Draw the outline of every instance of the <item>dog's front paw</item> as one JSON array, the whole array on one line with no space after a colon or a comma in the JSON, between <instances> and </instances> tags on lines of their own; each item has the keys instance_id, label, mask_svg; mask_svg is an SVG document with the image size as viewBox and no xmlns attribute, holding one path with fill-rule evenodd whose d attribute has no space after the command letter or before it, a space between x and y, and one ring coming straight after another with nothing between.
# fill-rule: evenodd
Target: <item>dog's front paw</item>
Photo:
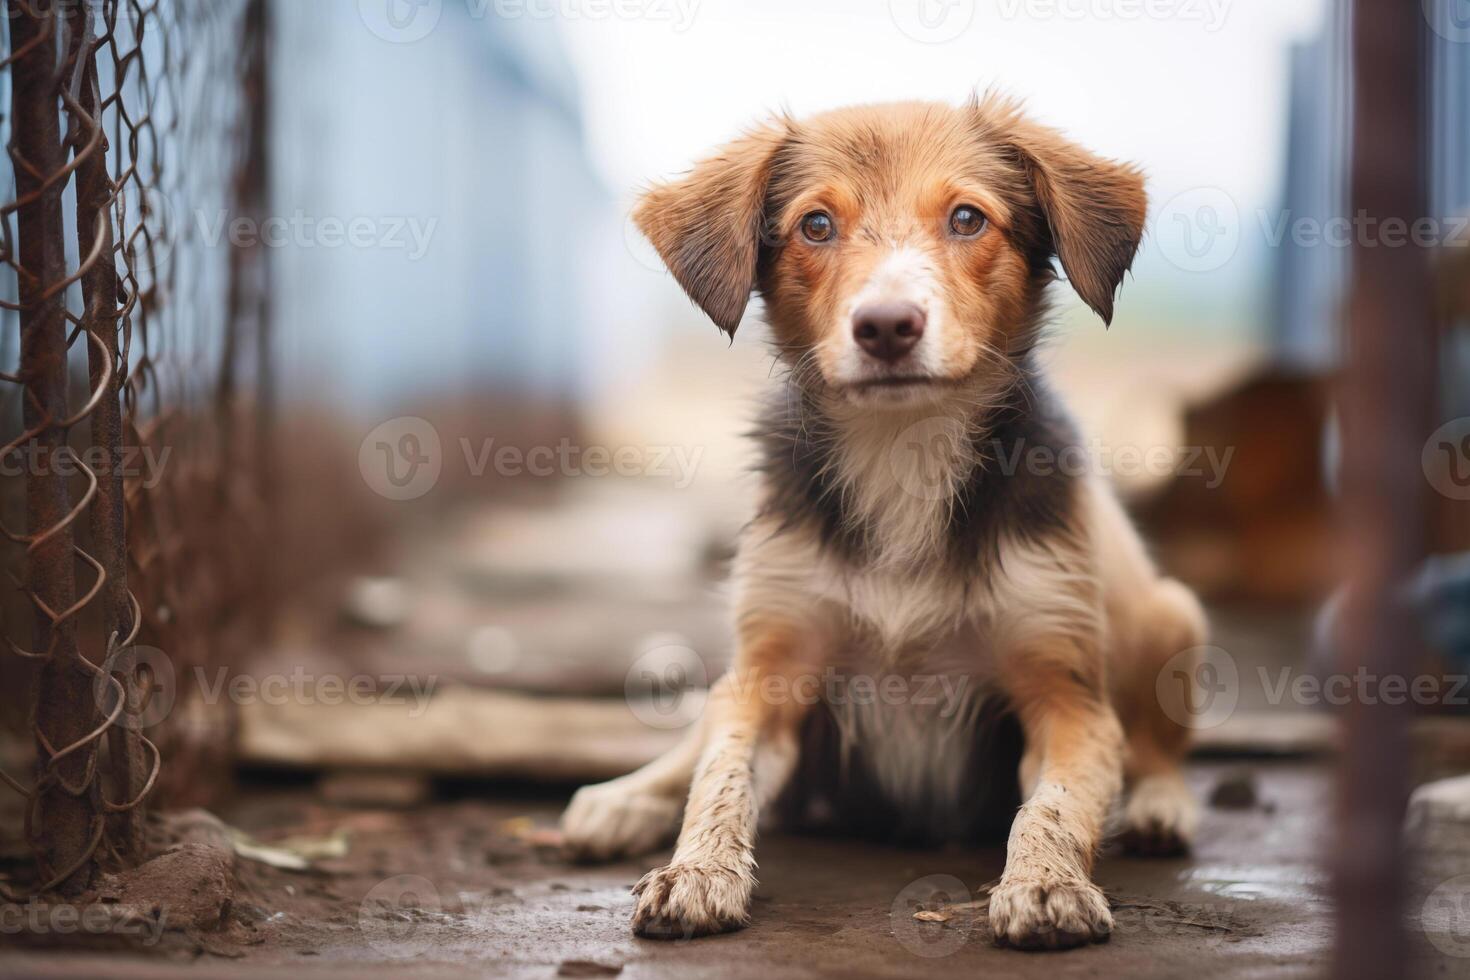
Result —
<instances>
[{"instance_id":1,"label":"dog's front paw","mask_svg":"<svg viewBox=\"0 0 1470 980\"><path fill-rule=\"evenodd\" d=\"M1154 857L1171 857L1187 854L1198 823L1198 805L1188 787L1180 777L1155 776L1143 779L1132 790L1124 810L1122 842L1125 850L1136 855Z\"/></svg>"},{"instance_id":2,"label":"dog's front paw","mask_svg":"<svg viewBox=\"0 0 1470 980\"><path fill-rule=\"evenodd\" d=\"M1098 887L1085 879L1046 881L1009 881L1004 878L990 893L989 918L996 944L1025 949L1063 949L1088 943L1107 941L1114 922L1107 901Z\"/></svg>"},{"instance_id":3,"label":"dog's front paw","mask_svg":"<svg viewBox=\"0 0 1470 980\"><path fill-rule=\"evenodd\" d=\"M632 889L637 901L632 923L634 933L649 938L672 939L689 938L740 929L748 925L750 898L754 883L750 873L714 866L676 863L650 871Z\"/></svg>"},{"instance_id":4,"label":"dog's front paw","mask_svg":"<svg viewBox=\"0 0 1470 980\"><path fill-rule=\"evenodd\" d=\"M677 830L683 803L678 799L638 792L616 780L606 783L584 787L575 793L562 818L563 849L570 859L582 861L605 861L655 850L672 838Z\"/></svg>"}]
</instances>

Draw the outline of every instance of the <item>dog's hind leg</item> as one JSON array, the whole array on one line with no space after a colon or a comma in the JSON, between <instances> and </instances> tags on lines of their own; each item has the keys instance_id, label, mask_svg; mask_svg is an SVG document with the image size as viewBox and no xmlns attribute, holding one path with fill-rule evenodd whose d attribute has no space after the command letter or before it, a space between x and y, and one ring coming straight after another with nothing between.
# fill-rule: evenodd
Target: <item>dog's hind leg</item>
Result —
<instances>
[{"instance_id":1,"label":"dog's hind leg","mask_svg":"<svg viewBox=\"0 0 1470 980\"><path fill-rule=\"evenodd\" d=\"M562 818L563 847L570 858L586 861L604 861L653 851L674 838L694 771L705 743L706 724L703 717L690 726L680 743L663 755L630 774L576 791Z\"/></svg>"},{"instance_id":2,"label":"dog's hind leg","mask_svg":"<svg viewBox=\"0 0 1470 980\"><path fill-rule=\"evenodd\" d=\"M1125 799L1121 816L1124 847L1136 853L1164 856L1185 853L1190 846L1198 821L1198 806L1182 774L1196 707L1193 650L1207 641L1207 619L1195 595L1179 582L1160 577L1133 526L1110 489L1100 484L1092 484L1091 509L1094 543L1107 620L1108 673L1114 708L1124 730Z\"/></svg>"},{"instance_id":3,"label":"dog's hind leg","mask_svg":"<svg viewBox=\"0 0 1470 980\"><path fill-rule=\"evenodd\" d=\"M1198 805L1181 771L1189 742L1194 661L1188 652L1206 642L1206 620L1198 602L1189 590L1174 580L1156 580L1129 612L1130 622L1117 640L1130 646L1115 659L1115 702L1125 729L1126 749L1125 759L1126 799L1123 810L1123 845L1131 852L1146 855L1171 856L1188 852L1198 823Z\"/></svg>"}]
</instances>

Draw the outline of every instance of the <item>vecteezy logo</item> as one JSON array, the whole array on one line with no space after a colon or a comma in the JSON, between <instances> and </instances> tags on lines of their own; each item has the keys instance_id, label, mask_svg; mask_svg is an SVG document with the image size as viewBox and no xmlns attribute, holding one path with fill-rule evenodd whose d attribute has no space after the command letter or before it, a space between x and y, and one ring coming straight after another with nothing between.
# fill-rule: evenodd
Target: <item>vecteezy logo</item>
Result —
<instances>
[{"instance_id":1,"label":"vecteezy logo","mask_svg":"<svg viewBox=\"0 0 1470 980\"><path fill-rule=\"evenodd\" d=\"M1427 897L1421 910L1420 925L1430 943L1446 955L1459 958L1470 957L1470 875L1459 875L1440 884Z\"/></svg>"},{"instance_id":2,"label":"vecteezy logo","mask_svg":"<svg viewBox=\"0 0 1470 980\"><path fill-rule=\"evenodd\" d=\"M631 214L626 210L623 225L624 243L628 251L639 265L654 272L665 273L665 265L653 246L638 228Z\"/></svg>"},{"instance_id":3,"label":"vecteezy logo","mask_svg":"<svg viewBox=\"0 0 1470 980\"><path fill-rule=\"evenodd\" d=\"M1233 258L1240 244L1241 226L1238 209L1230 196L1219 188L1206 187L1187 190L1171 198L1159 211L1154 223L1153 237L1166 260L1180 269L1190 272L1206 272L1221 268Z\"/></svg>"},{"instance_id":4,"label":"vecteezy logo","mask_svg":"<svg viewBox=\"0 0 1470 980\"><path fill-rule=\"evenodd\" d=\"M1169 719L1186 728L1200 730L1216 727L1232 717L1239 698L1240 688L1238 668L1229 653L1219 647L1201 646L1180 651L1166 662L1156 677L1156 694L1161 708Z\"/></svg>"},{"instance_id":5,"label":"vecteezy logo","mask_svg":"<svg viewBox=\"0 0 1470 980\"><path fill-rule=\"evenodd\" d=\"M889 452L889 467L896 481L906 493L923 500L936 500L948 497L952 491L955 477L964 457L967 429L963 422L951 417L936 416L923 419L907 427L898 435Z\"/></svg>"},{"instance_id":6,"label":"vecteezy logo","mask_svg":"<svg viewBox=\"0 0 1470 980\"><path fill-rule=\"evenodd\" d=\"M372 430L362 442L359 452L359 466L364 480L373 491L388 499L399 501L415 499L429 492L436 484L442 470L443 458L440 440L436 428L420 417L404 416L387 420Z\"/></svg>"},{"instance_id":7,"label":"vecteezy logo","mask_svg":"<svg viewBox=\"0 0 1470 980\"><path fill-rule=\"evenodd\" d=\"M653 728L664 729L682 728L696 720L703 706L702 697L690 695L702 691L708 687L708 673L702 658L691 648L678 642L659 642L650 647L636 659L625 676L625 697L630 709L639 720Z\"/></svg>"},{"instance_id":8,"label":"vecteezy logo","mask_svg":"<svg viewBox=\"0 0 1470 980\"><path fill-rule=\"evenodd\" d=\"M432 882L422 876L405 874L390 878L373 887L364 898L359 911L359 929L362 936L381 954L398 958L423 954L433 937L418 936L424 922L432 923L443 918L443 905L437 889Z\"/></svg>"},{"instance_id":9,"label":"vecteezy logo","mask_svg":"<svg viewBox=\"0 0 1470 980\"><path fill-rule=\"evenodd\" d=\"M135 274L152 273L154 281L160 279L167 271L180 235L183 231L177 218L178 212L169 196L159 187L147 186L137 193L130 193L131 187L125 186L123 192L125 197L121 233L125 268Z\"/></svg>"},{"instance_id":10,"label":"vecteezy logo","mask_svg":"<svg viewBox=\"0 0 1470 980\"><path fill-rule=\"evenodd\" d=\"M1435 490L1449 499L1470 500L1470 417L1462 417L1448 422L1436 429L1426 442L1422 450L1421 463L1426 477Z\"/></svg>"},{"instance_id":11,"label":"vecteezy logo","mask_svg":"<svg viewBox=\"0 0 1470 980\"><path fill-rule=\"evenodd\" d=\"M1449 41L1456 43L1470 43L1470 0L1422 0L1422 6L1425 17L1431 29L1435 33Z\"/></svg>"},{"instance_id":12,"label":"vecteezy logo","mask_svg":"<svg viewBox=\"0 0 1470 980\"><path fill-rule=\"evenodd\" d=\"M360 18L372 33L386 41L400 44L413 43L427 36L437 25L442 13L442 0L357 0Z\"/></svg>"},{"instance_id":13,"label":"vecteezy logo","mask_svg":"<svg viewBox=\"0 0 1470 980\"><path fill-rule=\"evenodd\" d=\"M889 0L890 17L901 32L912 39L922 43L937 44L954 40L968 29L973 20L975 12L975 0Z\"/></svg>"},{"instance_id":14,"label":"vecteezy logo","mask_svg":"<svg viewBox=\"0 0 1470 980\"><path fill-rule=\"evenodd\" d=\"M909 883L896 897L890 909L890 932L906 950L920 957L935 958L951 955L967 942L974 923L974 913L971 909L955 910L955 906L972 906L972 894L959 878L945 874L935 874Z\"/></svg>"},{"instance_id":15,"label":"vecteezy logo","mask_svg":"<svg viewBox=\"0 0 1470 980\"><path fill-rule=\"evenodd\" d=\"M116 646L108 654L93 682L94 701L104 718L116 715L113 724L135 731L146 730L167 718L176 702L178 691L176 673L171 659L161 650L146 645ZM129 684L131 697L122 690L124 681ZM120 711L118 707L120 695L123 700Z\"/></svg>"}]
</instances>

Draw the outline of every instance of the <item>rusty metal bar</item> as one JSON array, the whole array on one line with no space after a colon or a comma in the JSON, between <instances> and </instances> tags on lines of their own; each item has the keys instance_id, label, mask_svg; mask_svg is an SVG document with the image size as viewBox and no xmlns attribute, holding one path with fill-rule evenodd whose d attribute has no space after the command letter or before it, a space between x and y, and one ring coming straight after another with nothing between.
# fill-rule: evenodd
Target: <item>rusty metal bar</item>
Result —
<instances>
[{"instance_id":1,"label":"rusty metal bar","mask_svg":"<svg viewBox=\"0 0 1470 980\"><path fill-rule=\"evenodd\" d=\"M248 61L243 80L249 109L248 144L243 156L250 168L245 197L263 212L269 206L270 188L271 65L274 34L272 0L251 0L246 20ZM279 512L275 497L276 485L277 391L275 370L273 289L270 254L260 254L256 288L256 441L254 452L257 491L266 522L274 522ZM277 576L272 573L263 576L262 602L268 616L277 608ZM272 523L266 530L273 539L281 530Z\"/></svg>"},{"instance_id":2,"label":"rusty metal bar","mask_svg":"<svg viewBox=\"0 0 1470 980\"><path fill-rule=\"evenodd\" d=\"M240 84L244 113L239 123L240 149L231 186L233 208L237 218L248 220L258 228L264 218L265 152L264 134L259 129L265 122L267 110L264 82L264 33L268 14L266 0L248 0L243 20ZM237 449L235 437L241 339L256 322L265 261L265 248L256 235L247 243L231 242L229 257L228 309L215 392L217 423L220 435L222 466L234 466ZM222 494L229 490L227 481L221 480L218 488Z\"/></svg>"},{"instance_id":3,"label":"rusty metal bar","mask_svg":"<svg viewBox=\"0 0 1470 980\"><path fill-rule=\"evenodd\" d=\"M93 732L99 720L91 676L78 648L75 631L72 511L65 469L56 464L66 452L67 378L66 264L61 194L68 178L60 135L58 94L63 81L56 50L61 23L59 6L49 0L10 0L8 8L13 43L12 90L13 143L17 196L20 322L20 373L25 385L23 416L26 438L21 447L30 456L26 482L27 586L35 607L34 652L42 658L35 711L37 751L36 777L28 812L28 829L43 877L69 895L83 891L91 882L95 849L103 828L101 797L94 775L97 752Z\"/></svg>"},{"instance_id":4,"label":"rusty metal bar","mask_svg":"<svg viewBox=\"0 0 1470 980\"><path fill-rule=\"evenodd\" d=\"M92 31L95 9L102 7L101 0L91 0L71 7L69 76L79 83L66 101L72 121L71 141L76 151L77 240L84 267L81 282L85 306L80 325L88 340L89 378L93 393L99 396L89 417L91 441L107 464L97 476L97 490L90 512L91 548L105 575L101 593L103 634L117 639L110 647L107 667L120 686L130 719L137 716L141 694L132 666L132 646L138 626L128 585L123 475L124 447L121 392L127 367L119 356L120 284L114 259L115 245L111 213L117 195L106 169L108 144L101 122L102 104ZM109 729L109 768L118 801L140 798L149 777L140 734L132 724L116 724ZM143 856L143 807L120 808L113 816L112 848L126 863L135 863Z\"/></svg>"},{"instance_id":5,"label":"rusty metal bar","mask_svg":"<svg viewBox=\"0 0 1470 980\"><path fill-rule=\"evenodd\" d=\"M231 242L228 269L227 317L215 392L222 472L218 487L224 520L242 509L242 501L230 497L244 490L249 496L258 531L272 518L266 502L271 477L265 464L271 452L271 365L269 251L257 235L247 242ZM268 217L269 156L267 151L270 116L268 77L271 0L245 0L239 56L239 78L242 112L238 124L238 153L230 187L234 214L259 229ZM264 612L272 608L273 575L253 562L232 567L232 591L250 594L253 606ZM241 425L247 421L239 398L242 356L256 358L254 421L256 426L253 440L242 439ZM231 480L230 473L245 470L247 461L255 479L249 481Z\"/></svg>"},{"instance_id":6,"label":"rusty metal bar","mask_svg":"<svg viewBox=\"0 0 1470 980\"><path fill-rule=\"evenodd\" d=\"M1343 458L1343 522L1351 578L1342 669L1380 677L1406 673L1417 658L1416 622L1393 597L1425 552L1425 491L1418 455L1431 426L1434 377L1429 256L1417 246L1360 240L1353 249L1341 407ZM1401 823L1408 791L1407 707L1377 702L1353 705L1348 712L1338 787L1334 888L1337 924L1334 976L1364 980L1403 975L1407 947L1401 912L1405 891ZM1354 126L1350 211L1380 222L1391 217L1410 222L1425 215L1422 33L1425 25L1419 4L1392 0L1355 0L1353 11Z\"/></svg>"}]
</instances>

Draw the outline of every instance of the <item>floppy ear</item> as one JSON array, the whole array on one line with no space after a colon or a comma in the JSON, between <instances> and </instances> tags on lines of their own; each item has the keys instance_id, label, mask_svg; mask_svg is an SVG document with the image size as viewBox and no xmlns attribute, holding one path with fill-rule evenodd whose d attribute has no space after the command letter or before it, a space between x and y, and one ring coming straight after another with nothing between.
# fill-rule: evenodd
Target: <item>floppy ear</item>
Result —
<instances>
[{"instance_id":1,"label":"floppy ear","mask_svg":"<svg viewBox=\"0 0 1470 980\"><path fill-rule=\"evenodd\" d=\"M1056 131L1024 120L1013 109L1009 125L1003 129L1003 136L1018 152L1050 231L1051 245L1076 293L1109 325L1111 321L1115 294L1131 264L1143 234L1147 204L1143 175L1137 167L1102 158L1068 140Z\"/></svg>"},{"instance_id":2,"label":"floppy ear","mask_svg":"<svg viewBox=\"0 0 1470 980\"><path fill-rule=\"evenodd\" d=\"M766 189L774 156L785 138L784 128L768 126L740 137L697 165L683 179L654 186L640 197L632 216L689 297L725 332L733 337L755 284L765 206Z\"/></svg>"}]
</instances>

